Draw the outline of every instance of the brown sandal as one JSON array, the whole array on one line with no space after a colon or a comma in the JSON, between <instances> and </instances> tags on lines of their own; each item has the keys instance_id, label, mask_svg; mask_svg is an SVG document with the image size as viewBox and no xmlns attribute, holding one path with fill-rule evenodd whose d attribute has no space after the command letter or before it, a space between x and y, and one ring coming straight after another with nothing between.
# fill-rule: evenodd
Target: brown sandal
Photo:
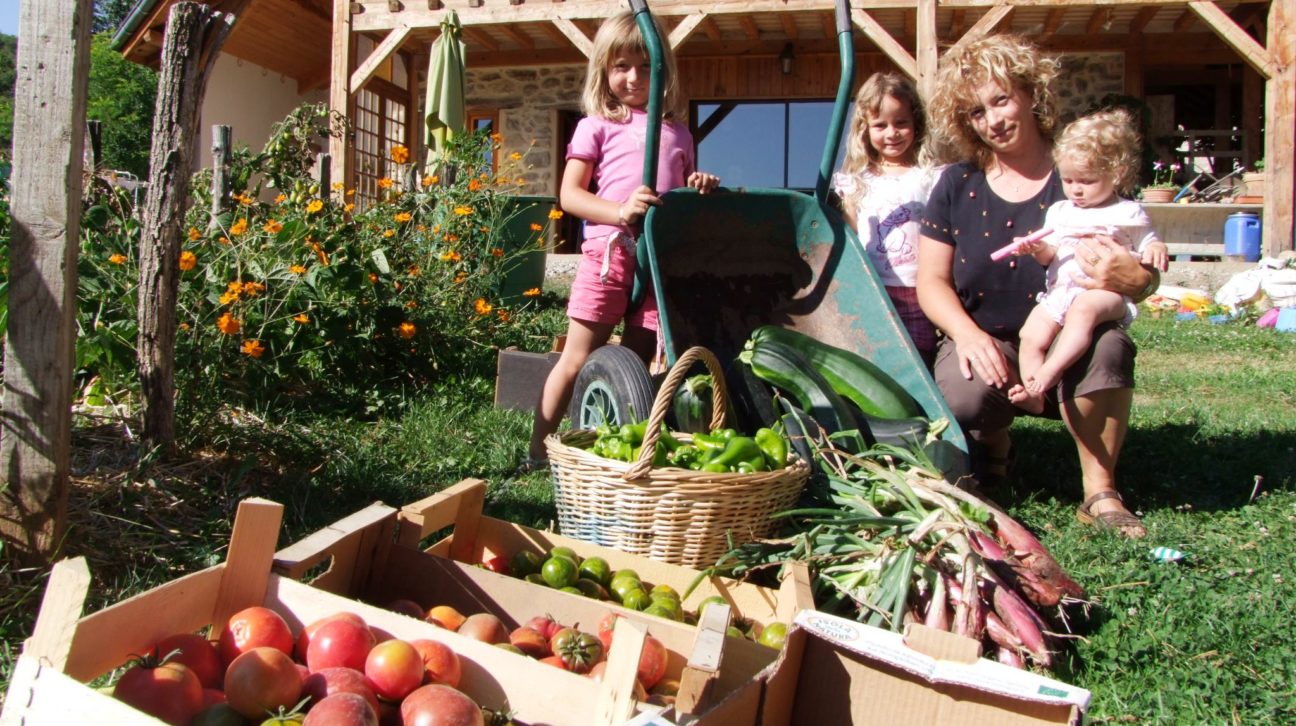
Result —
<instances>
[{"instance_id":1,"label":"brown sandal","mask_svg":"<svg viewBox=\"0 0 1296 726\"><path fill-rule=\"evenodd\" d=\"M1097 528L1110 530L1124 537L1132 539L1140 539L1146 536L1147 530L1143 523L1135 516L1127 511L1108 511L1095 514L1092 510L1092 506L1097 502L1108 499L1116 499L1123 504L1123 500L1117 492L1109 490L1097 493L1086 499L1078 508L1076 514L1077 520L1084 524L1093 526Z\"/></svg>"}]
</instances>

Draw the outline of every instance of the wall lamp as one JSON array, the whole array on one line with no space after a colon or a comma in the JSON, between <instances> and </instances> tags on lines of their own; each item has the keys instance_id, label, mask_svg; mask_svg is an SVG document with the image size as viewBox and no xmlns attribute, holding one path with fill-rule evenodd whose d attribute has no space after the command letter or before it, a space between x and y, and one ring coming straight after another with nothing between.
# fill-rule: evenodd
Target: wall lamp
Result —
<instances>
[{"instance_id":1,"label":"wall lamp","mask_svg":"<svg viewBox=\"0 0 1296 726\"><path fill-rule=\"evenodd\" d=\"M792 43L788 42L783 48L778 57L782 73L788 75L792 73L793 69L793 63L795 58Z\"/></svg>"}]
</instances>

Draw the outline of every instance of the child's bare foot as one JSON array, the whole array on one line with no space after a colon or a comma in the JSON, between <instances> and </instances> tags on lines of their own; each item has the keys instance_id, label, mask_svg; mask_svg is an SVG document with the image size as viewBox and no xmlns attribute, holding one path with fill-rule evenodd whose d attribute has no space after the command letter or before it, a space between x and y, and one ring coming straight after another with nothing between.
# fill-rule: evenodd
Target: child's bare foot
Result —
<instances>
[{"instance_id":1,"label":"child's bare foot","mask_svg":"<svg viewBox=\"0 0 1296 726\"><path fill-rule=\"evenodd\" d=\"M1010 387L1007 393L1009 400L1016 406L1030 413L1039 414L1043 412L1044 408L1044 397L1040 394L1031 392L1027 385L1019 383Z\"/></svg>"},{"instance_id":2,"label":"child's bare foot","mask_svg":"<svg viewBox=\"0 0 1296 726\"><path fill-rule=\"evenodd\" d=\"M1062 371L1055 371L1046 363L1032 376L1028 376L1025 381L1025 386L1031 395L1042 398L1049 391L1056 387L1060 380Z\"/></svg>"}]
</instances>

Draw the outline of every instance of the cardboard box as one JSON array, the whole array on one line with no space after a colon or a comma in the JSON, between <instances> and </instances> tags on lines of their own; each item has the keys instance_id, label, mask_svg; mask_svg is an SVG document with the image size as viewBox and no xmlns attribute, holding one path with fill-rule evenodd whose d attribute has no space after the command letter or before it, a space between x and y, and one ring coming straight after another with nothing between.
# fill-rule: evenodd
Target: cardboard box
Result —
<instances>
[{"instance_id":1,"label":"cardboard box","mask_svg":"<svg viewBox=\"0 0 1296 726\"><path fill-rule=\"evenodd\" d=\"M415 592L461 608L465 612L494 611L511 627L535 614L552 613L563 622L593 629L607 610L598 604L393 544L397 510L377 503L277 553L273 550L282 516L282 505L253 498L240 504L226 563L178 579L87 616L80 617L90 578L83 559L61 562L53 569L33 635L16 663L0 724L161 723L84 684L108 673L169 634L197 631L251 605L263 605L281 613L295 632L317 619L341 611L355 612L376 629L402 639L427 638L444 642L459 654L464 666L460 689L485 707L510 712L518 722L577 726L624 723L637 712L631 689L643 636L653 634L671 651L668 676L687 678L692 673L683 653L700 653L715 660L719 672L696 671L696 678L718 698L746 690L749 695L736 701L736 723L753 723L761 684L754 677L773 660L773 652L746 641L722 638L722 654L694 647L700 630L657 618L627 618L628 627L618 626L605 679L600 683L352 598L376 601L395 592ZM311 585L297 580L321 569Z\"/></svg>"},{"instance_id":2,"label":"cardboard box","mask_svg":"<svg viewBox=\"0 0 1296 726\"><path fill-rule=\"evenodd\" d=\"M697 583L682 604L686 610L695 610L704 599L716 595L723 597L737 617L763 626L771 622L790 623L800 610L814 607L808 572L797 570L776 590L720 577L701 577L697 570L667 563L485 516L482 511L486 488L484 480L467 479L431 496L402 508L399 517L398 543L416 550L430 535L452 528L449 534L425 549L427 553L469 564L481 563L499 555L509 559L521 548L543 553L557 546L568 546L583 558L601 557L608 561L613 570L634 569L644 582L669 585L682 594ZM565 593L557 593L565 597L577 598Z\"/></svg>"},{"instance_id":3,"label":"cardboard box","mask_svg":"<svg viewBox=\"0 0 1296 726\"><path fill-rule=\"evenodd\" d=\"M778 662L762 676L766 683L761 726L784 726L794 724L839 724L892 726L900 723L1005 726L1078 723L1091 697L1088 691L1032 673L979 658L979 644L970 639L915 624L901 635L809 609L798 614Z\"/></svg>"}]
</instances>

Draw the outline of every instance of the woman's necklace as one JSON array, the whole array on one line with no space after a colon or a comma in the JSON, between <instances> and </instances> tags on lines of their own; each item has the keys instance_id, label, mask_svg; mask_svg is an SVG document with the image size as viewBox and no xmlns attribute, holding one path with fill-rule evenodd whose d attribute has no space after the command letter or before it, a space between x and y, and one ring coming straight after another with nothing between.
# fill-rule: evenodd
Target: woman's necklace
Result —
<instances>
[{"instance_id":1,"label":"woman's necklace","mask_svg":"<svg viewBox=\"0 0 1296 726\"><path fill-rule=\"evenodd\" d=\"M995 172L993 177L988 177L988 181L992 181L997 185L1001 185L1005 191L1015 197L1020 194L1023 188L1030 184L1037 184L1040 180L1036 176L1045 177L1052 168L1052 162L1046 159L1033 173L1015 172L1015 178L1009 179L1008 174L1008 168L1001 164L996 164L993 170Z\"/></svg>"}]
</instances>

